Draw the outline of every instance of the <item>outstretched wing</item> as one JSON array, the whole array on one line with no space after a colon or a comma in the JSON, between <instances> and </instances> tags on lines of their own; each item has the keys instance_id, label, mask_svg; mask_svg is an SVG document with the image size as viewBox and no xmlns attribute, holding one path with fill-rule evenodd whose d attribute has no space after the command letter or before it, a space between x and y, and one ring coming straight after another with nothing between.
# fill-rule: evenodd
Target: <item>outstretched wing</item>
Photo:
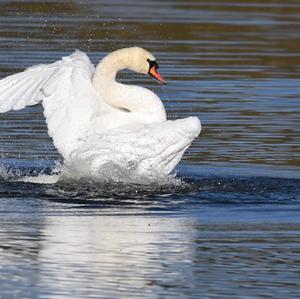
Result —
<instances>
[{"instance_id":1,"label":"outstretched wing","mask_svg":"<svg viewBox=\"0 0 300 299\"><path fill-rule=\"evenodd\" d=\"M6 112L10 110L18 110L23 108L29 105L34 105L41 101L42 97L42 89L44 85L54 73L61 63L60 61L49 65L40 65L29 68L24 71L20 73L9 76L5 78L0 81L0 113Z\"/></svg>"},{"instance_id":2,"label":"outstretched wing","mask_svg":"<svg viewBox=\"0 0 300 299\"><path fill-rule=\"evenodd\" d=\"M31 67L20 73L6 77L0 81L0 113L12 110L16 110L42 102L48 127L48 133L53 139L54 144L61 154L67 159L72 151L77 148L80 139L84 137L88 129L93 118L100 111L101 105L101 100L92 86L91 79L94 71L94 67L87 56L80 51L76 51L71 55L51 64L45 65L40 65Z\"/></svg>"}]
</instances>

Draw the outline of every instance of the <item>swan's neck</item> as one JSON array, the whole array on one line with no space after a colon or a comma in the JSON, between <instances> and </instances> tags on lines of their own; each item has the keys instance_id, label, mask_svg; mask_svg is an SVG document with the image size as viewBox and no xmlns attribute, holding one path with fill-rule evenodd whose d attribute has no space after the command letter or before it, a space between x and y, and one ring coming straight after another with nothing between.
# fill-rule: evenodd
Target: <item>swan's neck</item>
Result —
<instances>
[{"instance_id":1,"label":"swan's neck","mask_svg":"<svg viewBox=\"0 0 300 299\"><path fill-rule=\"evenodd\" d=\"M125 49L115 51L103 58L96 68L93 78L93 85L96 91L107 104L116 108L122 108L128 110L132 113L143 115L148 122L161 121L166 120L166 115L164 107L160 99L151 91L145 88L137 86L123 84L116 82L116 75L118 71L126 68L130 69L133 64L135 63L129 53Z\"/></svg>"}]
</instances>

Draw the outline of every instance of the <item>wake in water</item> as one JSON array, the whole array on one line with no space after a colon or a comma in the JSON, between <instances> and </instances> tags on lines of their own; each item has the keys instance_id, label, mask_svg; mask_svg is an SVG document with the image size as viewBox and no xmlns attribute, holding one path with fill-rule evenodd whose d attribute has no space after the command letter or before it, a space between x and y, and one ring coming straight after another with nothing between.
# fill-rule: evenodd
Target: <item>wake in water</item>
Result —
<instances>
[{"instance_id":1,"label":"wake in water","mask_svg":"<svg viewBox=\"0 0 300 299\"><path fill-rule=\"evenodd\" d=\"M123 170L118 173L117 168L112 168L100 174L98 178L92 177L82 177L77 173L72 173L70 169L46 160L43 166L40 162L34 162L6 161L0 168L0 197L5 198L34 198L55 202L71 204L84 204L86 208L92 206L94 207L103 208L120 206L132 209L140 207L152 209L164 209L166 204L170 203L172 206L177 203L176 196L189 193L190 189L190 185L174 175L165 176L141 177L137 178Z\"/></svg>"},{"instance_id":2,"label":"wake in water","mask_svg":"<svg viewBox=\"0 0 300 299\"><path fill-rule=\"evenodd\" d=\"M104 206L127 205L136 207L139 205L156 208L177 209L181 207L203 204L262 204L267 203L277 204L300 203L300 178L271 177L254 175L226 174L216 170L212 173L204 169L200 174L200 167L194 168L194 172L187 167L179 171L178 175L162 176L158 174L148 177L137 177L131 172L115 167L105 169L96 177L81 177L80 173L74 172L68 168L52 161L10 161L6 160L0 168L0 197L27 197L62 202L87 204L91 201L98 207Z\"/></svg>"}]
</instances>

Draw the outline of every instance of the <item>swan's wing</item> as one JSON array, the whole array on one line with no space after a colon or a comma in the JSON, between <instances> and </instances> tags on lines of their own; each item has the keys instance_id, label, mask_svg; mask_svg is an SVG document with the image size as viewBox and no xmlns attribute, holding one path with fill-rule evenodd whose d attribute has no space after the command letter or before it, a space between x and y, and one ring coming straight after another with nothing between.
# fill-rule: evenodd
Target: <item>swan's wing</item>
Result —
<instances>
[{"instance_id":1,"label":"swan's wing","mask_svg":"<svg viewBox=\"0 0 300 299\"><path fill-rule=\"evenodd\" d=\"M94 67L87 56L80 51L76 51L71 55L63 58L59 61L52 64L35 66L27 69L21 73L10 76L0 80L0 112L21 109L29 105L33 105L42 102L48 127L48 133L53 139L55 145L64 158L68 158L69 154L77 147L80 140L86 132L94 115L99 111L101 102L92 85L91 80L94 71Z\"/></svg>"},{"instance_id":2,"label":"swan's wing","mask_svg":"<svg viewBox=\"0 0 300 299\"><path fill-rule=\"evenodd\" d=\"M23 108L29 105L34 105L38 103L42 100L42 90L44 86L51 77L55 72L60 65L61 61L55 63L47 65L40 65L31 67L20 73L12 75L0 80L0 113L6 112L10 110L18 110Z\"/></svg>"}]
</instances>

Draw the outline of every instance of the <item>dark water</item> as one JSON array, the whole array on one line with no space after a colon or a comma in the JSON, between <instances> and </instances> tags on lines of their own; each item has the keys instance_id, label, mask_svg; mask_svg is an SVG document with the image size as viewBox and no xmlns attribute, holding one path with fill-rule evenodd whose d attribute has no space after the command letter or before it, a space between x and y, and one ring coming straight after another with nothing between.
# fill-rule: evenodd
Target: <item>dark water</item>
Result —
<instances>
[{"instance_id":1,"label":"dark water","mask_svg":"<svg viewBox=\"0 0 300 299\"><path fill-rule=\"evenodd\" d=\"M120 1L0 1L0 78L35 64L52 62L78 48L87 52L95 63L105 54L116 48L135 45L143 46L153 52L160 64L160 71L170 83L164 87L145 77L125 72L120 77L122 81L143 85L157 92L163 100L170 118L196 115L202 120L203 131L186 155L177 170L180 181L143 186L126 184L64 181L54 184L36 184L15 180L25 174L34 176L41 171L51 174L53 162L62 160L49 140L40 105L0 115L0 293L0 298L239 298L300 298L300 120L300 1L147 1Z\"/></svg>"}]
</instances>

